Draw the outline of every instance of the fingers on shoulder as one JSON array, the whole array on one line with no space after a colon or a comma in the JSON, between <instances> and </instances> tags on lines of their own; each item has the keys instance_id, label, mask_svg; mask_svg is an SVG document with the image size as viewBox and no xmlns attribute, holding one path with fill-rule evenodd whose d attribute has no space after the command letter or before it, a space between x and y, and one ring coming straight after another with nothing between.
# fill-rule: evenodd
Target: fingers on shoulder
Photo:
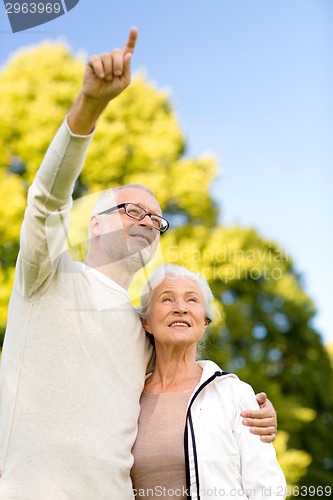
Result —
<instances>
[{"instance_id":1,"label":"fingers on shoulder","mask_svg":"<svg viewBox=\"0 0 333 500\"><path fill-rule=\"evenodd\" d=\"M262 392L257 394L256 395L256 399L259 404L262 405L266 403L267 399L266 393Z\"/></svg>"},{"instance_id":2,"label":"fingers on shoulder","mask_svg":"<svg viewBox=\"0 0 333 500\"><path fill-rule=\"evenodd\" d=\"M241 411L241 416L245 417L246 418L250 418L252 419L257 418L261 418L263 415L263 410L247 410L242 412Z\"/></svg>"},{"instance_id":3,"label":"fingers on shoulder","mask_svg":"<svg viewBox=\"0 0 333 500\"><path fill-rule=\"evenodd\" d=\"M273 433L269 435L262 435L260 436L260 440L265 443L270 443L274 441L276 437L276 435L277 434Z\"/></svg>"},{"instance_id":4,"label":"fingers on shoulder","mask_svg":"<svg viewBox=\"0 0 333 500\"><path fill-rule=\"evenodd\" d=\"M264 427L258 426L254 426L250 428L250 432L254 434L264 436L264 435L269 436L271 436L276 433L276 427L272 425L268 425Z\"/></svg>"}]
</instances>

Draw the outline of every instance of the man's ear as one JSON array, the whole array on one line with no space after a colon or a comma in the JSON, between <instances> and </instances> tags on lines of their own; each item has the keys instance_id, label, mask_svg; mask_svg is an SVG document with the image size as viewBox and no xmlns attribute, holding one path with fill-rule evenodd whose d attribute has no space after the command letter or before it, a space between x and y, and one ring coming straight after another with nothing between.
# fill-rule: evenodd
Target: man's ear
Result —
<instances>
[{"instance_id":1,"label":"man's ear","mask_svg":"<svg viewBox=\"0 0 333 500\"><path fill-rule=\"evenodd\" d=\"M92 215L90 219L89 224L90 231L93 236L98 236L101 234L101 230L99 220L97 216L96 215Z\"/></svg>"}]
</instances>

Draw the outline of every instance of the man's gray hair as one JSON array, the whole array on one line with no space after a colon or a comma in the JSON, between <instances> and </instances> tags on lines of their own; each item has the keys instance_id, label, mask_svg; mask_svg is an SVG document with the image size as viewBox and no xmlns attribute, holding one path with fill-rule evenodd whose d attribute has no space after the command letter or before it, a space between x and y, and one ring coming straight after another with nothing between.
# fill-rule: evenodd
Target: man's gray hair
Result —
<instances>
[{"instance_id":1,"label":"man's gray hair","mask_svg":"<svg viewBox=\"0 0 333 500\"><path fill-rule=\"evenodd\" d=\"M155 196L153 192L148 188L142 184L138 184L132 183L133 184L128 184L115 187L116 188L111 188L107 190L100 196L95 204L91 215L96 215L101 212L110 208L113 204L117 204L116 199L117 201L117 195L118 191L129 188L134 188L141 189L147 192L153 196Z\"/></svg>"}]
</instances>

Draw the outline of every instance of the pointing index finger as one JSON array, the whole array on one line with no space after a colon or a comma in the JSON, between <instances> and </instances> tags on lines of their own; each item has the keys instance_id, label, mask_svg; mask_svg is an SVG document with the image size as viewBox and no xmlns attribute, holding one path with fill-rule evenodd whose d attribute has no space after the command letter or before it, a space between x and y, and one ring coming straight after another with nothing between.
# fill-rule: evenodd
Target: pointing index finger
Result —
<instances>
[{"instance_id":1,"label":"pointing index finger","mask_svg":"<svg viewBox=\"0 0 333 500\"><path fill-rule=\"evenodd\" d=\"M136 42L138 35L138 31L136 27L132 27L129 33L129 36L124 48L124 53L125 55L128 53L133 54L135 48Z\"/></svg>"}]
</instances>

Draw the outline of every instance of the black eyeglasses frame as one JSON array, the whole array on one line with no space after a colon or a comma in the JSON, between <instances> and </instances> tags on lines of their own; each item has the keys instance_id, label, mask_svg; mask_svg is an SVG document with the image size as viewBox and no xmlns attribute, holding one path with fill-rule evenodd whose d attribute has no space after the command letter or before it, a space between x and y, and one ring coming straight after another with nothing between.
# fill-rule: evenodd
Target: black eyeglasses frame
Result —
<instances>
[{"instance_id":1,"label":"black eyeglasses frame","mask_svg":"<svg viewBox=\"0 0 333 500\"><path fill-rule=\"evenodd\" d=\"M157 214L151 213L145 210L139 205L129 202L125 202L105 210L97 214L98 215L102 215L111 213L124 207L126 215L135 220L142 220L148 215L151 219L153 215L155 217L156 217L167 224L165 228L158 228L154 226L154 228L162 234L166 232L169 229L170 225L167 219ZM127 212L127 207L128 205L132 205L138 207L142 212L139 218L135 217L134 217Z\"/></svg>"}]
</instances>

